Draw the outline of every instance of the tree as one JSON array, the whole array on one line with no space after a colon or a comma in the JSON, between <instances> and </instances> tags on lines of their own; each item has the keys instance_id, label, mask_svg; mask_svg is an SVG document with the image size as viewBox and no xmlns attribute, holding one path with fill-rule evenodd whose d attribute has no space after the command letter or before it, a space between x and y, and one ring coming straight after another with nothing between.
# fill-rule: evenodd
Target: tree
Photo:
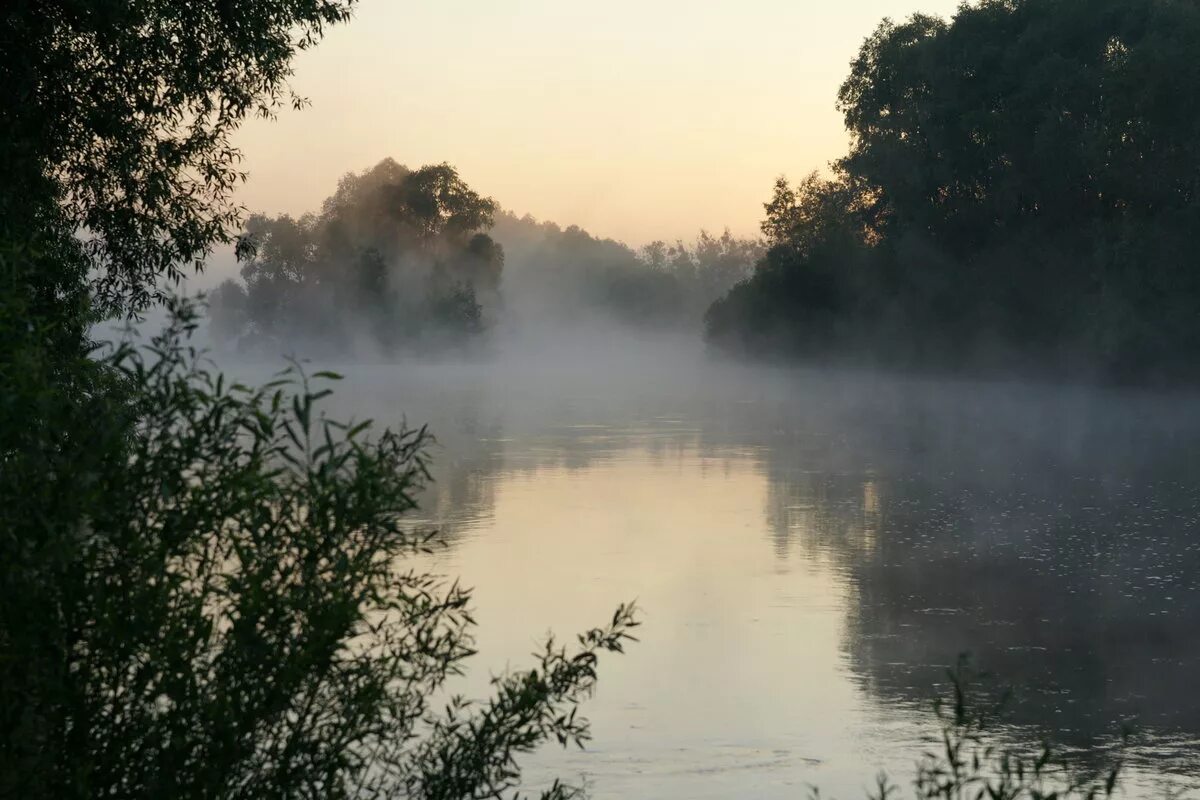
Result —
<instances>
[{"instance_id":1,"label":"tree","mask_svg":"<svg viewBox=\"0 0 1200 800\"><path fill-rule=\"evenodd\" d=\"M483 332L488 311L497 305L505 252L484 230L492 225L495 202L471 190L450 165L429 166L413 171L388 158L367 171L345 175L318 215L310 213L297 220L285 215L272 219L258 214L251 217L244 228L249 255L241 270L248 295L250 321L257 336L268 341L306 338L309 346L339 346L352 339L361 320L368 322L365 331L388 351L418 342L430 347L431 339L421 334L430 327L461 344Z\"/></svg>"},{"instance_id":2,"label":"tree","mask_svg":"<svg viewBox=\"0 0 1200 800\"><path fill-rule=\"evenodd\" d=\"M189 3L103 2L15 3L0 13L0 470L0 797L500 797L520 779L514 758L545 741L582 742L588 730L574 709L594 684L598 652L620 650L635 622L627 606L568 650L550 642L533 669L497 678L495 697L478 705L453 697L445 714L430 713L429 704L471 652L469 593L404 567L401 556L437 541L402 524L424 477L424 430L370 433L366 424L340 424L319 414L320 391L292 372L256 390L233 384L206 368L187 338L197 324L194 307L165 299L174 321L147 351L97 349L85 333L100 311L135 313L217 244L232 241L239 214L228 193L241 176L229 137L248 113L270 114L286 96L291 57L350 15L350 0ZM304 236L304 220L275 228L262 281L304 288L325 278L287 236ZM231 315L241 292L226 285L216 294ZM569 789L556 784L545 796L566 797Z\"/></svg>"},{"instance_id":3,"label":"tree","mask_svg":"<svg viewBox=\"0 0 1200 800\"><path fill-rule=\"evenodd\" d=\"M449 243L461 244L465 237L478 230L493 226L496 203L490 199L481 197L467 186L449 164L443 164L425 167L412 173L408 178L391 190L387 196L394 214L412 219L420 233L427 239L442 237Z\"/></svg>"},{"instance_id":4,"label":"tree","mask_svg":"<svg viewBox=\"0 0 1200 800\"><path fill-rule=\"evenodd\" d=\"M226 346L238 340L245 332L247 321L247 295L241 285L232 280L225 280L209 294L210 331L214 339L219 345Z\"/></svg>"},{"instance_id":5,"label":"tree","mask_svg":"<svg viewBox=\"0 0 1200 800\"><path fill-rule=\"evenodd\" d=\"M735 342L761 322L734 309L741 301L778 318L789 342L848 358L892 365L1024 367L1114 378L1187 377L1200 353L1200 326L1195 323L1200 284L1189 248L1200 213L1199 101L1175 88L1200 78L1200 67L1186 54L1200 39L1200 14L1194 6L1162 0L982 0L962 6L950 21L918 13L902 24L886 20L866 39L837 98L852 141L829 181L805 182L799 192L780 185L768 207L764 231L772 242L788 246L785 268L774 250L736 302L713 308L710 340ZM789 271L831 270L845 301L828 315L775 283L779 267ZM798 278L793 286L808 293L816 287ZM804 256L816 245L823 258Z\"/></svg>"},{"instance_id":6,"label":"tree","mask_svg":"<svg viewBox=\"0 0 1200 800\"><path fill-rule=\"evenodd\" d=\"M504 252L502 247L487 234L477 233L470 238L465 247L451 264L451 268L458 280L482 292L496 293L499 289L501 276L504 263Z\"/></svg>"},{"instance_id":7,"label":"tree","mask_svg":"<svg viewBox=\"0 0 1200 800\"><path fill-rule=\"evenodd\" d=\"M354 0L304 0L158 4L137 0L46 4L17 2L0 15L0 139L3 143L4 193L14 198L54 197L63 226L85 234L87 258L98 275L98 297L111 310L136 310L147 306L162 280L178 281L185 263L198 266L214 245L231 241L240 210L229 199L231 189L245 177L230 135L248 114L269 116L284 102L304 104L288 87L293 54L318 42L327 27L349 20Z\"/></svg>"}]
</instances>

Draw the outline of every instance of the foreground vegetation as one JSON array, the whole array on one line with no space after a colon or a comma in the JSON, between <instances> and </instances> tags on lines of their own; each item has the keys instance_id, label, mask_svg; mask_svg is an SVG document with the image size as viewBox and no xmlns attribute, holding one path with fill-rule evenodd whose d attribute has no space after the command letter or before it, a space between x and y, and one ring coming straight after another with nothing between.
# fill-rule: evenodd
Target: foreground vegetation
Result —
<instances>
[{"instance_id":1,"label":"foreground vegetation","mask_svg":"<svg viewBox=\"0 0 1200 800\"><path fill-rule=\"evenodd\" d=\"M470 594L457 584L403 566L406 560L439 544L437 535L406 529L404 519L425 479L425 430L371 432L369 424L346 425L320 415L319 402L326 394L293 367L260 389L224 383L186 343L197 316L188 305L172 304L176 319L144 353L124 347L91 363L96 376L114 384L114 393L94 396L88 417L62 433L86 449L86 458L63 458L63 451L9 451L0 494L6 524L2 692L5 796L88 797L105 795L190 797L395 796L442 798L498 796L518 783L515 757L547 741L583 743L588 725L573 709L593 689L598 654L621 651L636 624L630 608L620 607L607 626L583 634L571 650L548 641L536 667L496 678L494 697L480 703L453 695L448 679L460 674L472 650ZM432 700L449 697L443 712Z\"/></svg>"},{"instance_id":2,"label":"foreground vegetation","mask_svg":"<svg viewBox=\"0 0 1200 800\"><path fill-rule=\"evenodd\" d=\"M1151 0L984 0L961 7L951 22L919 13L901 24L885 21L863 45L837 98L851 137L850 153L833 165L832 175L777 185L763 227L770 249L753 276L711 307L707 316L707 340L724 351L898 367L1023 368L1120 380L1193 379L1200 349L1200 273L1195 268L1195 231L1200 224L1200 98L1178 87L1196 85L1200 70L1192 55L1200 41L1200 11L1195 4Z\"/></svg>"},{"instance_id":3,"label":"foreground vegetation","mask_svg":"<svg viewBox=\"0 0 1200 800\"><path fill-rule=\"evenodd\" d=\"M919 800L1094 800L1112 797L1117 788L1123 765L1118 753L1104 768L1084 771L1058 755L1050 745L1016 746L997 746L992 728L993 718L986 712L987 702L973 680L975 676L966 657L962 656L955 667L948 672L948 693L934 702L934 709L940 728L938 739L915 764L914 795ZM879 774L874 791L868 793L868 800L887 800L903 793L885 774Z\"/></svg>"},{"instance_id":4,"label":"foreground vegetation","mask_svg":"<svg viewBox=\"0 0 1200 800\"><path fill-rule=\"evenodd\" d=\"M0 797L503 797L512 793L521 778L515 758L548 741L582 743L588 726L576 709L595 684L598 654L621 651L637 621L625 606L569 649L548 641L533 667L496 678L492 698L473 702L455 695L450 682L473 652L468 591L405 565L407 555L438 543L402 524L425 477L424 430L382 431L325 419L318 408L324 393L294 371L258 389L232 385L206 368L188 342L196 309L166 298L160 288L236 235L240 213L228 197L242 176L229 136L248 113L270 114L286 97L291 57L351 14L351 2L154 3L114 0L97 3L9 6L0 23L0 411ZM136 313L156 302L167 303L174 320L148 350L98 350L86 332L103 315ZM567 797L572 790L557 783L542 796Z\"/></svg>"}]
</instances>

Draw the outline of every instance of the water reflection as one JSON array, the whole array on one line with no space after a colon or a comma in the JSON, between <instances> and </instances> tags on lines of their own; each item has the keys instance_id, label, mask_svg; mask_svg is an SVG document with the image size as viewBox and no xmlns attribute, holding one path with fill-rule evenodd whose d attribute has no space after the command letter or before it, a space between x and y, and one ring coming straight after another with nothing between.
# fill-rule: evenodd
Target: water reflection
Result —
<instances>
[{"instance_id":1,"label":"water reflection","mask_svg":"<svg viewBox=\"0 0 1200 800\"><path fill-rule=\"evenodd\" d=\"M350 377L357 411L387 418L392 407L429 422L439 438L434 485L424 503L429 522L444 526L455 545L439 564L478 588L482 655L492 666L522 659L542 630L574 631L601 619L616 601L638 596L649 614L645 643L608 670L593 712L598 747L586 755L546 754L543 765L593 775L595 796L795 797L809 781L848 797L881 766L903 772L930 726L925 708L957 653L964 651L1016 692L1006 720L1023 739L1047 737L1093 752L1109 745L1122 720L1137 718L1146 731L1135 759L1143 788L1165 775L1183 783L1200 778L1200 645L1199 428L1184 399L1064 390L743 371L611 385L603 376L579 373L564 381L474 368L381 373L367 370Z\"/></svg>"}]
</instances>

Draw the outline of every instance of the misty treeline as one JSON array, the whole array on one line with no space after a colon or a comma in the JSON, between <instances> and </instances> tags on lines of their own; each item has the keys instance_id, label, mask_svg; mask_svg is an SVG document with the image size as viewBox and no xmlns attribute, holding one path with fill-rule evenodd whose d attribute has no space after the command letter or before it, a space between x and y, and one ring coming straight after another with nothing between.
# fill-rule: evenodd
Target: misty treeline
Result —
<instances>
[{"instance_id":1,"label":"misty treeline","mask_svg":"<svg viewBox=\"0 0 1200 800\"><path fill-rule=\"evenodd\" d=\"M692 333L700 331L705 310L739 281L749 276L764 250L761 240L734 237L727 229L719 237L702 230L693 241L653 242L637 250L620 241L596 237L576 225L563 228L553 222L539 222L531 217L500 213L492 233L508 254L504 287L511 325L566 324L588 319L622 323L641 330L676 329Z\"/></svg>"},{"instance_id":2,"label":"misty treeline","mask_svg":"<svg viewBox=\"0 0 1200 800\"><path fill-rule=\"evenodd\" d=\"M300 217L253 215L243 229L241 281L226 280L210 294L211 331L220 345L246 350L303 344L306 352L352 352L363 347L387 354L479 347L484 333L500 326L576 325L587 319L626 323L642 328L698 330L706 307L748 274L763 251L760 242L701 232L693 244L655 242L639 251L613 240L595 238L577 226L563 227L502 211L494 200L476 193L448 163L412 170L388 158L367 171L345 175L319 212Z\"/></svg>"},{"instance_id":3,"label":"misty treeline","mask_svg":"<svg viewBox=\"0 0 1200 800\"><path fill-rule=\"evenodd\" d=\"M211 299L214 332L221 341L250 336L286 341L300 336L341 349L351 337L367 336L388 347L423 337L454 342L481 331L488 313L493 313L504 259L502 249L483 231L491 227L497 205L469 188L449 165L430 166L413 171L389 159L360 175L346 174L319 213L301 217L253 215L247 222L242 246L244 286L229 280L217 288Z\"/></svg>"},{"instance_id":4,"label":"misty treeline","mask_svg":"<svg viewBox=\"0 0 1200 800\"><path fill-rule=\"evenodd\" d=\"M777 184L762 227L770 248L753 276L711 307L706 318L707 340L725 352L797 356L829 362L924 368L1025 368L1118 380L1175 379L1200 375L1200 273L1196 245L1200 221L1200 94L1192 88L1200 84L1200 4L1167 0L987 0L961 7L951 21L919 14L900 24L884 21L864 43L837 97L852 143L828 175Z\"/></svg>"}]
</instances>

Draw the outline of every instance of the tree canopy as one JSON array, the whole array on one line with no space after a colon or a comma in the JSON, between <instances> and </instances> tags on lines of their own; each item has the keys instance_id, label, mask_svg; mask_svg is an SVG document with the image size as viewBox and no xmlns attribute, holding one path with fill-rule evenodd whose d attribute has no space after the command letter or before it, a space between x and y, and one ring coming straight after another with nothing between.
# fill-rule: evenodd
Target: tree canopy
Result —
<instances>
[{"instance_id":1,"label":"tree canopy","mask_svg":"<svg viewBox=\"0 0 1200 800\"><path fill-rule=\"evenodd\" d=\"M1200 68L1189 54L1200 40L1200 11L1190 4L1161 0L987 0L961 7L951 21L919 14L902 23L886 21L865 41L837 98L852 142L828 179L812 181L792 207L777 193L763 228L776 246L754 279L710 310L710 340L759 352L804 349L821 337L831 356L888 363L1031 363L1096 370L1109 377L1181 373L1200 352L1200 329L1194 312L1200 299L1200 279L1190 247L1200 215L1200 100L1182 88L1200 80ZM779 292L783 272L791 287ZM838 224L826 225L832 208Z\"/></svg>"},{"instance_id":2,"label":"tree canopy","mask_svg":"<svg viewBox=\"0 0 1200 800\"><path fill-rule=\"evenodd\" d=\"M596 237L575 225L564 228L500 210L496 202L475 192L448 163L412 170L388 158L367 171L345 175L319 212L300 217L252 215L243 229L248 257L241 270L242 283L227 280L211 296L213 331L219 343L247 348L301 343L307 352L346 352L367 343L388 353L430 351L481 344L480 334L503 323L513 326L573 326L587 320L628 325L636 329L697 330L706 307L748 273L761 252L760 242L701 232L693 243L654 242L639 251L615 240Z\"/></svg>"},{"instance_id":3,"label":"tree canopy","mask_svg":"<svg viewBox=\"0 0 1200 800\"><path fill-rule=\"evenodd\" d=\"M251 215L243 233L249 255L240 270L245 286L228 281L213 298L214 329L219 339L238 340L245 346L304 340L309 348L341 349L364 335L389 352L405 344L459 342L481 331L486 313L494 317L505 252L485 231L492 226L497 204L474 192L447 163L411 170L388 158L369 170L344 176L319 213L300 217Z\"/></svg>"},{"instance_id":4,"label":"tree canopy","mask_svg":"<svg viewBox=\"0 0 1200 800\"><path fill-rule=\"evenodd\" d=\"M245 176L230 136L248 115L270 116L281 104L305 102L290 90L291 62L296 52L314 45L328 27L349 20L354 0L260 0L208 3L127 2L14 3L0 18L0 140L4 141L5 192L10 198L52 194L66 226L84 235L101 300L112 310L135 310L147 306L161 280L179 280L186 264L199 265L215 244L231 241L240 212L229 193Z\"/></svg>"}]
</instances>

